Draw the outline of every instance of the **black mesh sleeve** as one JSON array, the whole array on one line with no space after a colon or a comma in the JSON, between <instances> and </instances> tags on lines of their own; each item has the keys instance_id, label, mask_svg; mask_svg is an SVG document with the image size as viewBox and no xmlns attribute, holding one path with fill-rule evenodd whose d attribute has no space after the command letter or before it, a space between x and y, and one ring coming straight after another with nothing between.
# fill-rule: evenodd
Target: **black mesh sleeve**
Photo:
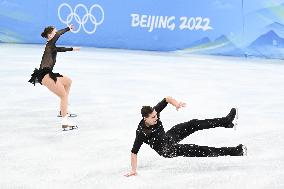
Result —
<instances>
[{"instance_id":1,"label":"black mesh sleeve","mask_svg":"<svg viewBox=\"0 0 284 189\"><path fill-rule=\"evenodd\" d=\"M163 99L163 100L159 102L156 106L154 106L155 111L158 113L159 113L167 106L168 102L167 103L166 98Z\"/></svg>"},{"instance_id":2,"label":"black mesh sleeve","mask_svg":"<svg viewBox=\"0 0 284 189\"><path fill-rule=\"evenodd\" d=\"M50 42L50 43L55 44L59 37L63 34L70 30L70 28L68 27L65 28L60 30L56 32L55 36L54 36Z\"/></svg>"},{"instance_id":3,"label":"black mesh sleeve","mask_svg":"<svg viewBox=\"0 0 284 189\"><path fill-rule=\"evenodd\" d=\"M69 51L73 51L73 48L72 47L68 48L64 47L56 47L57 52L64 52Z\"/></svg>"}]
</instances>

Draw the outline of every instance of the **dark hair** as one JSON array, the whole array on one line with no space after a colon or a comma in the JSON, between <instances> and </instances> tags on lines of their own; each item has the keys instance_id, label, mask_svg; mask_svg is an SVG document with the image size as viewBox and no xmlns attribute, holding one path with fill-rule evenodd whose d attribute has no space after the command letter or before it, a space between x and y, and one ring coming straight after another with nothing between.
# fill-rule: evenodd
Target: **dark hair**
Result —
<instances>
[{"instance_id":1,"label":"dark hair","mask_svg":"<svg viewBox=\"0 0 284 189\"><path fill-rule=\"evenodd\" d=\"M48 34L49 34L53 31L55 27L53 26L48 26L48 28L47 26L41 34L42 37L44 38L48 38Z\"/></svg>"},{"instance_id":2,"label":"dark hair","mask_svg":"<svg viewBox=\"0 0 284 189\"><path fill-rule=\"evenodd\" d=\"M150 114L155 110L150 106L143 106L141 110L142 117L143 117L147 118L149 115Z\"/></svg>"}]
</instances>

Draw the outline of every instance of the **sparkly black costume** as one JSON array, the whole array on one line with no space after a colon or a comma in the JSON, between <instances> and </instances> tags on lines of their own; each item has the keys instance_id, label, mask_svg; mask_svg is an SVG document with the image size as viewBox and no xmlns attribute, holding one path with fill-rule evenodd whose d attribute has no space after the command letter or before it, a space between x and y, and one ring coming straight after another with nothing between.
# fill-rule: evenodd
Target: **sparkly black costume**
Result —
<instances>
[{"instance_id":1,"label":"sparkly black costume","mask_svg":"<svg viewBox=\"0 0 284 189\"><path fill-rule=\"evenodd\" d=\"M206 129L218 127L233 128L231 113L226 117L211 119L200 120L194 119L190 121L176 125L166 132L165 132L161 121L160 120L160 113L167 105L166 99L161 100L154 108L157 113L158 119L156 124L149 127L146 126L143 118L140 122L136 131L136 136L131 153L137 154L142 144L145 143L149 145L153 149L161 156L168 158L176 157L178 156L193 157L226 156L226 155L235 156L243 156L243 150L241 144L236 147L220 147L220 148L204 146L200 146L193 144L179 144L179 142L188 136L196 131Z\"/></svg>"}]
</instances>

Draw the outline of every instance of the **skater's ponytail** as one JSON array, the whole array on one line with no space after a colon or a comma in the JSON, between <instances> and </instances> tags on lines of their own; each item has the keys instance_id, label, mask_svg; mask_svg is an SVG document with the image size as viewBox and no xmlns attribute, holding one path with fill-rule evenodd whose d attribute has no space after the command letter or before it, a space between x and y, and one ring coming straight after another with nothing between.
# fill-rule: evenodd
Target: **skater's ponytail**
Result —
<instances>
[{"instance_id":1,"label":"skater's ponytail","mask_svg":"<svg viewBox=\"0 0 284 189\"><path fill-rule=\"evenodd\" d=\"M143 106L141 110L141 113L142 117L146 117L145 118L149 117L149 115L155 110L150 106Z\"/></svg>"},{"instance_id":2,"label":"skater's ponytail","mask_svg":"<svg viewBox=\"0 0 284 189\"><path fill-rule=\"evenodd\" d=\"M42 37L44 38L48 38L48 34L52 33L52 31L53 31L55 27L53 26L48 26L48 28L47 26L41 34Z\"/></svg>"}]
</instances>

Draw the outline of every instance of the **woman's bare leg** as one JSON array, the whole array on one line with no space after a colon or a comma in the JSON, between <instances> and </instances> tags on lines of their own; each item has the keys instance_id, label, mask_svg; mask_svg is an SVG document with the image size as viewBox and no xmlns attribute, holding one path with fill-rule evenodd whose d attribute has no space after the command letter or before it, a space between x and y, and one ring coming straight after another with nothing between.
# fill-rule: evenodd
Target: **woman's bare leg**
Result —
<instances>
[{"instance_id":1,"label":"woman's bare leg","mask_svg":"<svg viewBox=\"0 0 284 189\"><path fill-rule=\"evenodd\" d=\"M69 95L70 90L72 82L72 81L69 77L65 76L61 77L58 77L57 80L61 82L64 86L65 92L66 90L67 95Z\"/></svg>"},{"instance_id":2,"label":"woman's bare leg","mask_svg":"<svg viewBox=\"0 0 284 189\"><path fill-rule=\"evenodd\" d=\"M65 76L61 77L58 77L57 80L61 82L63 85L68 97L69 97L70 88L71 88L72 81L69 77ZM68 114L68 110L67 108L67 112ZM62 116L61 112L60 113Z\"/></svg>"},{"instance_id":3,"label":"woman's bare leg","mask_svg":"<svg viewBox=\"0 0 284 189\"><path fill-rule=\"evenodd\" d=\"M67 93L65 88L60 79L57 79L57 81L55 84L54 80L52 80L48 74L42 79L42 84L48 88L51 91L55 94L60 98L60 109L62 117L65 117L67 113L68 99L68 93ZM69 89L67 86L67 90L69 90L70 90L70 86Z\"/></svg>"}]
</instances>

